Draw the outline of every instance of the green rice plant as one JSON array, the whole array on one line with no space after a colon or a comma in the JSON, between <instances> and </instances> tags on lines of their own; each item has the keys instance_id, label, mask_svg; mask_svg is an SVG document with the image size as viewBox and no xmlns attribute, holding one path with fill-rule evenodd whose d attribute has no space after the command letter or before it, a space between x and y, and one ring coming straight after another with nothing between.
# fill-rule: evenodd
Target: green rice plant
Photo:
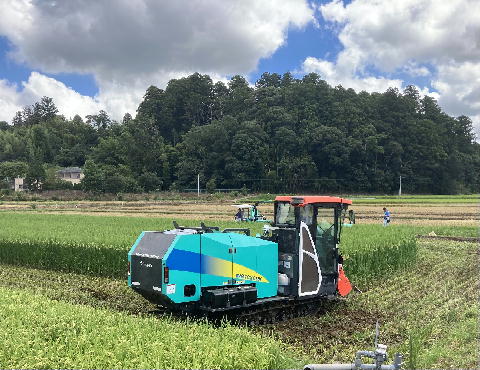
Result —
<instances>
[{"instance_id":1,"label":"green rice plant","mask_svg":"<svg viewBox=\"0 0 480 370\"><path fill-rule=\"evenodd\" d=\"M124 278L127 274L127 246L124 248L117 248L108 245L76 242L64 242L53 239L44 240L0 239L0 261L9 264L38 268L116 278Z\"/></svg>"},{"instance_id":2,"label":"green rice plant","mask_svg":"<svg viewBox=\"0 0 480 370\"><path fill-rule=\"evenodd\" d=\"M355 282L364 282L370 279L408 266L414 264L417 254L417 245L413 228L408 228L393 226L385 227L378 225L355 225L355 227L344 229L340 247L345 260L344 264L347 275Z\"/></svg>"},{"instance_id":3,"label":"green rice plant","mask_svg":"<svg viewBox=\"0 0 480 370\"><path fill-rule=\"evenodd\" d=\"M254 368L258 369L279 368L294 368L300 366L285 345L268 337L254 334L243 328L230 325L226 323L220 327L215 327L205 322L199 321L177 320L167 317L158 318L126 315L122 313L51 300L24 290L0 288L1 299L0 304L0 368L174 368L208 368L212 369L229 368Z\"/></svg>"},{"instance_id":4,"label":"green rice plant","mask_svg":"<svg viewBox=\"0 0 480 370\"><path fill-rule=\"evenodd\" d=\"M141 232L145 230L164 230L173 228L171 219L155 218L70 215L35 214L1 212L0 217L0 262L16 265L123 279L127 277L127 253ZM215 222L222 228L238 227L239 223L231 222ZM199 226L200 221L184 220L178 220L179 224ZM254 232L260 232L262 225L254 225Z\"/></svg>"},{"instance_id":5,"label":"green rice plant","mask_svg":"<svg viewBox=\"0 0 480 370\"><path fill-rule=\"evenodd\" d=\"M117 278L126 278L127 252L143 230L170 230L173 226L170 218L115 217L107 216L35 214L16 212L0 212L0 262L33 267ZM397 269L407 267L415 262L417 247L415 235L428 233L433 230L438 235L451 235L474 236L479 234L475 227L444 227L393 225L384 228L380 225L364 225L358 224L353 227L343 229L340 247L345 259L344 265L348 276L357 282L361 280L365 281ZM259 233L264 224L258 223L240 224L233 222L214 222L220 228L247 226L251 229L252 236ZM201 220L177 220L182 225L199 225Z\"/></svg>"}]
</instances>

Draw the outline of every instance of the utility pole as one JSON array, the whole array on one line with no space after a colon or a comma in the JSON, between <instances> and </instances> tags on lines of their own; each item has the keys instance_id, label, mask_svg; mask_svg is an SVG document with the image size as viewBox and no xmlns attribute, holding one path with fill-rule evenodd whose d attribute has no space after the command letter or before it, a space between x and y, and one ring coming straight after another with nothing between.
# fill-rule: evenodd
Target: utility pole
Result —
<instances>
[{"instance_id":1,"label":"utility pole","mask_svg":"<svg viewBox=\"0 0 480 370\"><path fill-rule=\"evenodd\" d=\"M402 175L400 175L399 178L399 186L398 195L401 196L402 194Z\"/></svg>"},{"instance_id":2,"label":"utility pole","mask_svg":"<svg viewBox=\"0 0 480 370\"><path fill-rule=\"evenodd\" d=\"M200 197L200 174L198 174L197 177L197 196Z\"/></svg>"}]
</instances>

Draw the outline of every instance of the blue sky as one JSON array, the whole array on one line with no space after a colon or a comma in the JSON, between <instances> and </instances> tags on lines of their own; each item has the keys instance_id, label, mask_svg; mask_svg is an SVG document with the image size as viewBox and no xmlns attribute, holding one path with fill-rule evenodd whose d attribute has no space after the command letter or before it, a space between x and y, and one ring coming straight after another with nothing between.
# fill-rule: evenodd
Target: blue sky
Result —
<instances>
[{"instance_id":1,"label":"blue sky","mask_svg":"<svg viewBox=\"0 0 480 370\"><path fill-rule=\"evenodd\" d=\"M285 44L278 49L271 57L263 58L259 62L257 70L249 75L252 82L258 79L263 72L278 73L282 74L289 71L292 72L300 70L301 64L307 57L312 56L333 61L335 57L342 48L342 46L334 33L330 30L324 28L320 29L323 24L320 18L318 27L311 23L303 29L289 29Z\"/></svg>"},{"instance_id":2,"label":"blue sky","mask_svg":"<svg viewBox=\"0 0 480 370\"><path fill-rule=\"evenodd\" d=\"M292 72L298 77L310 72L316 72L329 83L359 90L384 92L388 87L404 88L413 83L422 93L434 96L444 110L451 115L469 114L477 127L480 121L480 103L474 98L480 95L480 54L477 37L480 31L480 2L473 0L439 3L434 0L404 0L400 2L380 2L373 0L333 1L281 0L276 1L170 0L160 2L145 0L133 2L114 2L115 6L91 0L81 2L43 2L28 0L7 0L2 7L4 16L0 18L0 120L10 120L16 110L39 99L44 95L52 96L61 112L68 116L78 113L83 116L104 108L113 118L120 119L125 112L134 113L147 87L152 84L164 88L169 79L185 76L196 71L209 74L216 80L228 81L229 75L242 74L253 84L263 72L278 73ZM450 27L460 23L464 27Z\"/></svg>"},{"instance_id":3,"label":"blue sky","mask_svg":"<svg viewBox=\"0 0 480 370\"><path fill-rule=\"evenodd\" d=\"M5 79L12 83L17 83L17 90L22 90L22 82L27 80L32 71L43 72L41 71L30 67L25 63L20 63L9 57L9 52L15 50L15 46L10 42L8 38L4 36L0 36L0 79ZM52 74L44 73L46 75L64 83L67 86L73 89L81 94L93 97L98 93L98 88L95 82L94 76L91 74L65 73Z\"/></svg>"}]
</instances>

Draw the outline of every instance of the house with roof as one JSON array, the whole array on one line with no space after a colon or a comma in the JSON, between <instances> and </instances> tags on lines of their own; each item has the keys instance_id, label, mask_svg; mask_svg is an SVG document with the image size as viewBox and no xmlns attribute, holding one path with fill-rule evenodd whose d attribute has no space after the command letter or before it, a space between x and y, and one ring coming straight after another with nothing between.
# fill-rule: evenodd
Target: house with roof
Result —
<instances>
[{"instance_id":1,"label":"house with roof","mask_svg":"<svg viewBox=\"0 0 480 370\"><path fill-rule=\"evenodd\" d=\"M83 171L81 168L77 167L68 167L57 171L57 177L62 180L67 181L73 184L79 184L84 177Z\"/></svg>"}]
</instances>

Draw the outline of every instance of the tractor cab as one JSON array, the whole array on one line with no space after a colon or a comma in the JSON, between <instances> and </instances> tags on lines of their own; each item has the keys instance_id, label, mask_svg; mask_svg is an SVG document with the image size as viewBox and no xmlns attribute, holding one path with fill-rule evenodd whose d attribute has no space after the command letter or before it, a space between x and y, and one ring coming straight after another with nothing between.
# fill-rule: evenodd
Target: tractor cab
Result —
<instances>
[{"instance_id":1,"label":"tractor cab","mask_svg":"<svg viewBox=\"0 0 480 370\"><path fill-rule=\"evenodd\" d=\"M258 203L267 203L265 202L256 202L254 205L248 204L231 205L238 210L235 216L235 221L246 222L270 222L260 211L258 208Z\"/></svg>"},{"instance_id":2,"label":"tractor cab","mask_svg":"<svg viewBox=\"0 0 480 370\"><path fill-rule=\"evenodd\" d=\"M348 207L353 202L344 198L325 196L277 196L274 203L274 221L271 226L264 227L264 238L278 243L279 257L279 276L284 285L279 285L279 294L302 297L317 296L335 296L337 288L339 275L339 266L343 261L338 249L342 227L343 218Z\"/></svg>"}]
</instances>

